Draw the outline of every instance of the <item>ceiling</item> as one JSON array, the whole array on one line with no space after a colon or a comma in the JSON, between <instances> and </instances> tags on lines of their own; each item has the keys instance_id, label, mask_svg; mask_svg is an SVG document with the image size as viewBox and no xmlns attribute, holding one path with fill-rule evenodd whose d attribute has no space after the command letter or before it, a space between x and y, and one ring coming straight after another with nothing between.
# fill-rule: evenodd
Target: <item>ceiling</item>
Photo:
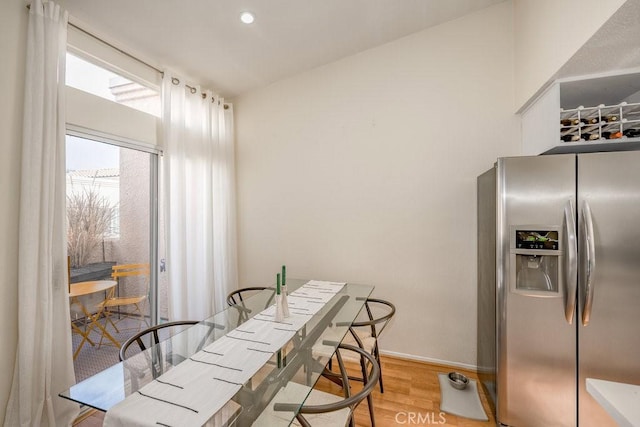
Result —
<instances>
[{"instance_id":1,"label":"ceiling","mask_svg":"<svg viewBox=\"0 0 640 427\"><path fill-rule=\"evenodd\" d=\"M638 91L640 91L640 25L640 0L628 0L614 14L576 53L558 72L554 78L571 80L561 84L561 104L563 108L575 108L580 105L589 106L617 104L621 101L638 102Z\"/></svg>"},{"instance_id":2,"label":"ceiling","mask_svg":"<svg viewBox=\"0 0 640 427\"><path fill-rule=\"evenodd\" d=\"M610 18L575 54L558 72L557 77L562 78L574 76L589 75L633 68L640 67L640 0L627 0Z\"/></svg>"},{"instance_id":3,"label":"ceiling","mask_svg":"<svg viewBox=\"0 0 640 427\"><path fill-rule=\"evenodd\" d=\"M159 68L169 68L186 76L194 82L213 89L228 98L265 86L279 80L459 17L505 0L234 0L107 0L58 0L69 12L73 23ZM250 25L242 24L238 18L242 11L251 11L255 16L255 22Z\"/></svg>"}]
</instances>

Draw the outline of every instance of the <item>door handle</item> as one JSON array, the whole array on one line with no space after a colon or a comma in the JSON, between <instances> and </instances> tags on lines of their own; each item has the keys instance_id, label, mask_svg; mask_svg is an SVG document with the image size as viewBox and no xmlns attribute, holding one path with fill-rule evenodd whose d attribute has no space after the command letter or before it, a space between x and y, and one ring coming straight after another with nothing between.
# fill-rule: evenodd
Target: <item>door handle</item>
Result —
<instances>
[{"instance_id":1,"label":"door handle","mask_svg":"<svg viewBox=\"0 0 640 427\"><path fill-rule=\"evenodd\" d=\"M578 262L576 229L575 216L572 199L570 199L565 206L564 212L565 216L566 238L567 246L566 250L565 275L566 290L565 317L568 323L572 325L574 316L577 298L577 266Z\"/></svg>"},{"instance_id":2,"label":"door handle","mask_svg":"<svg viewBox=\"0 0 640 427\"><path fill-rule=\"evenodd\" d=\"M594 277L596 264L595 255L595 246L593 226L592 213L589 204L584 200L583 205L582 213L584 225L585 239L586 265L584 295L584 301L582 315L582 322L583 326L587 326L589 323L593 304L594 286Z\"/></svg>"}]
</instances>

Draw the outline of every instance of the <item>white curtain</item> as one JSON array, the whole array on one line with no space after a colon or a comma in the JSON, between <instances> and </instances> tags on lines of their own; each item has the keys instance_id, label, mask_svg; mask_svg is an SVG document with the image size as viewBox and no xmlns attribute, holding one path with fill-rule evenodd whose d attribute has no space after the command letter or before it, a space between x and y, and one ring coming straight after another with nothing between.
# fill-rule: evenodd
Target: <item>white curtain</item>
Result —
<instances>
[{"instance_id":1,"label":"white curtain","mask_svg":"<svg viewBox=\"0 0 640 427\"><path fill-rule=\"evenodd\" d=\"M69 310L66 246L65 185L65 107L64 102L67 13L52 1L42 5L42 0L35 0L31 2L27 41L21 183L18 265L18 340L12 386L4 422L5 426L69 426L78 413L78 405L60 397L57 394L75 383L73 368Z\"/></svg>"},{"instance_id":2,"label":"white curtain","mask_svg":"<svg viewBox=\"0 0 640 427\"><path fill-rule=\"evenodd\" d=\"M226 295L237 286L237 264L236 241L234 143L233 132L233 110L231 105L225 106L224 100L210 91L204 91L197 87L188 87L183 78L178 78L166 72L163 79L163 145L162 180L164 199L167 271L169 280L169 317L173 320L186 319L201 320L224 308Z\"/></svg>"}]
</instances>

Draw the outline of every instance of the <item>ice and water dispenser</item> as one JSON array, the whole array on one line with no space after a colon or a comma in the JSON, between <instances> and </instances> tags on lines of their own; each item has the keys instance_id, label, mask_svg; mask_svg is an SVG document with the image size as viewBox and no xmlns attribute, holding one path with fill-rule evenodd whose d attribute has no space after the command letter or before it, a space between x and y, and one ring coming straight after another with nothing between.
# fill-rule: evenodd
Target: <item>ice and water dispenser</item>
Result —
<instances>
[{"instance_id":1,"label":"ice and water dispenser","mask_svg":"<svg viewBox=\"0 0 640 427\"><path fill-rule=\"evenodd\" d=\"M510 240L511 291L527 295L548 297L559 296L560 292L560 281L562 253L559 227L535 225L529 226L512 226Z\"/></svg>"}]
</instances>

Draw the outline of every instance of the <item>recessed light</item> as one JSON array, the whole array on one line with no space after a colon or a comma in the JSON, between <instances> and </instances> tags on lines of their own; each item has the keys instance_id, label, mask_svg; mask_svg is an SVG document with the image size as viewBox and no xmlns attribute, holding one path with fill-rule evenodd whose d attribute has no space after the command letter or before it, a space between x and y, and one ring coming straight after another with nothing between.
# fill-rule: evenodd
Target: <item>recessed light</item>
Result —
<instances>
[{"instance_id":1,"label":"recessed light","mask_svg":"<svg viewBox=\"0 0 640 427\"><path fill-rule=\"evenodd\" d=\"M254 18L255 19L253 14L249 12L244 12L240 15L240 19L243 23L248 24L250 24L254 22Z\"/></svg>"}]
</instances>

